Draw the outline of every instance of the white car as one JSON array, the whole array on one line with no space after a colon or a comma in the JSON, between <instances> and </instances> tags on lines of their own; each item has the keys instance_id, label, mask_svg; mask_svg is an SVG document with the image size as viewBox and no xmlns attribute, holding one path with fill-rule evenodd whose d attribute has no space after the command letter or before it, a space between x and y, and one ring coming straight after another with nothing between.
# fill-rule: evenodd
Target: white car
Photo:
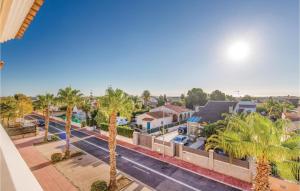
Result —
<instances>
[{"instance_id":1,"label":"white car","mask_svg":"<svg viewBox=\"0 0 300 191\"><path fill-rule=\"evenodd\" d=\"M117 125L127 125L128 123L127 119L123 117L117 117Z\"/></svg>"}]
</instances>

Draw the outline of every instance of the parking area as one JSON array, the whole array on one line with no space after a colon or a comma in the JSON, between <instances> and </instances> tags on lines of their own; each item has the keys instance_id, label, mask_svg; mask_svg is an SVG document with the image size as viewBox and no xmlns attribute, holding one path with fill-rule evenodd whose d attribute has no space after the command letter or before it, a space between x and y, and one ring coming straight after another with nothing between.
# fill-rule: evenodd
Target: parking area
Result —
<instances>
[{"instance_id":1,"label":"parking area","mask_svg":"<svg viewBox=\"0 0 300 191\"><path fill-rule=\"evenodd\" d=\"M189 138L188 139L188 140L184 142L184 145L190 147L194 149L199 149L204 150L205 148L205 138L203 137L199 137L195 139ZM185 124L179 125L178 126L174 127L171 128L171 133L169 129L167 130L170 132L163 134L165 135L160 135L156 137L156 139L167 142L171 142L175 137L179 135L178 130L179 127L184 126L186 125Z\"/></svg>"},{"instance_id":2,"label":"parking area","mask_svg":"<svg viewBox=\"0 0 300 191\"><path fill-rule=\"evenodd\" d=\"M178 135L178 131L176 129L175 131L168 133L165 134L157 137L156 139L162 140L163 142L163 140L167 142L169 142L175 137Z\"/></svg>"}]
</instances>

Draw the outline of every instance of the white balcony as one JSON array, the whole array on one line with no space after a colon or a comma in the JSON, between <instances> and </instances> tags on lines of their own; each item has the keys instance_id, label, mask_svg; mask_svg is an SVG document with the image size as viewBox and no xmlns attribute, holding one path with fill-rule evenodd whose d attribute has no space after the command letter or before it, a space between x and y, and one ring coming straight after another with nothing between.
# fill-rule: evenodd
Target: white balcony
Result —
<instances>
[{"instance_id":1,"label":"white balcony","mask_svg":"<svg viewBox=\"0 0 300 191\"><path fill-rule=\"evenodd\" d=\"M34 176L21 156L13 143L0 123L0 191L42 191L42 188Z\"/></svg>"}]
</instances>

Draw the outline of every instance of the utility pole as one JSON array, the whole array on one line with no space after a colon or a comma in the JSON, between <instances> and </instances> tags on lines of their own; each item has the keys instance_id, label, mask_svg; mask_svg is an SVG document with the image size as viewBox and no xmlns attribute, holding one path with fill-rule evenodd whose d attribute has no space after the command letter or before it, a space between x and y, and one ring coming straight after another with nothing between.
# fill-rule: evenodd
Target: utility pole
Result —
<instances>
[{"instance_id":1,"label":"utility pole","mask_svg":"<svg viewBox=\"0 0 300 191\"><path fill-rule=\"evenodd\" d=\"M164 125L164 110L162 111L163 113L163 157L165 157L165 145L164 136L165 132Z\"/></svg>"}]
</instances>

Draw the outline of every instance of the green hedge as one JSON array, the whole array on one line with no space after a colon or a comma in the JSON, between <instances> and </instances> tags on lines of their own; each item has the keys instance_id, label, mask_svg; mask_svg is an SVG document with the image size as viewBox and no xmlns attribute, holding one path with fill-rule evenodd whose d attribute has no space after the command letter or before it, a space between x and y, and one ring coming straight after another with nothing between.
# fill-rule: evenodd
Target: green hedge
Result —
<instances>
[{"instance_id":1,"label":"green hedge","mask_svg":"<svg viewBox=\"0 0 300 191\"><path fill-rule=\"evenodd\" d=\"M123 136L130 138L134 137L133 136L133 131L135 131L130 128L131 127L125 126L118 126L117 129L117 134ZM101 123L100 125L100 129L104 131L108 131L108 124L104 123Z\"/></svg>"}]
</instances>

